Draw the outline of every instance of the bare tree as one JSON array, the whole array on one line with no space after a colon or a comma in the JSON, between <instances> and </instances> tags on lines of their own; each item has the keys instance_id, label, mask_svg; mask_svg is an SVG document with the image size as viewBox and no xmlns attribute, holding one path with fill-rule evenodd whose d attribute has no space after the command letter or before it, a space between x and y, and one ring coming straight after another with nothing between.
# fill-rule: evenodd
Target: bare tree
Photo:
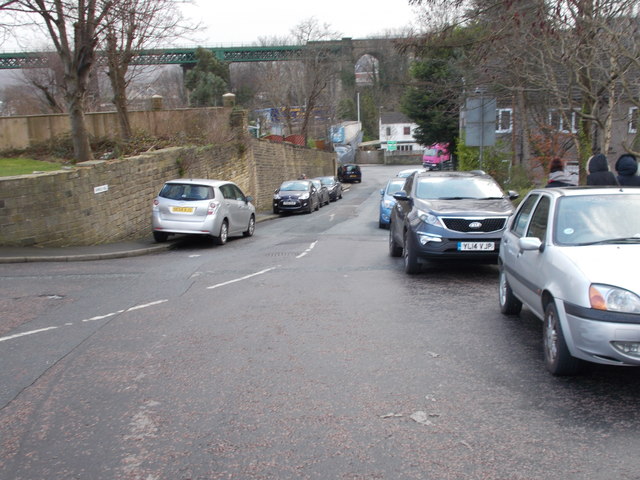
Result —
<instances>
[{"instance_id":1,"label":"bare tree","mask_svg":"<svg viewBox=\"0 0 640 480\"><path fill-rule=\"evenodd\" d=\"M54 53L46 54L46 62L48 66L44 68L32 68L23 70L24 82L37 90L44 106L42 111L48 113L62 113L65 111L64 102L64 84L63 79L64 75L63 68L58 55Z\"/></svg>"},{"instance_id":2,"label":"bare tree","mask_svg":"<svg viewBox=\"0 0 640 480\"><path fill-rule=\"evenodd\" d=\"M126 89L132 77L128 75L131 64L136 52L145 49L152 48L170 36L175 37L184 34L187 30L177 5L190 2L186 0L117 0L105 16L104 45L108 68L108 73L113 93L113 100L118 116L121 139L125 140L129 139L132 133L128 115Z\"/></svg>"},{"instance_id":3,"label":"bare tree","mask_svg":"<svg viewBox=\"0 0 640 480\"><path fill-rule=\"evenodd\" d=\"M304 106L303 120L300 133L307 141L310 120L313 116L320 100L338 73L336 57L331 51L327 49L326 41L340 39L340 33L332 31L329 24L320 24L313 16L299 24L290 32L297 44L305 45L303 56L304 72L304 80L302 84L305 99ZM314 43L323 40L323 44Z\"/></svg>"},{"instance_id":4,"label":"bare tree","mask_svg":"<svg viewBox=\"0 0 640 480\"><path fill-rule=\"evenodd\" d=\"M495 0L453 1L462 13L452 25L473 27L479 34L474 45L469 46L467 60L468 74L465 78L469 85L488 85L495 91L511 96L522 117L519 123L524 129L529 128L526 119L537 118L536 127L538 131L558 132L569 135L582 166L593 152L607 152L611 142L613 119L622 104L639 98L636 90L638 70L633 68L640 55L638 47L638 9L636 0L513 0L506 2ZM442 0L411 0L429 7L442 5ZM533 134L529 132L525 141L530 140Z\"/></svg>"},{"instance_id":5,"label":"bare tree","mask_svg":"<svg viewBox=\"0 0 640 480\"><path fill-rule=\"evenodd\" d=\"M18 0L5 3L3 10L8 10L19 16L30 15L36 18L45 28L61 60L64 70L65 99L70 119L75 161L85 161L93 158L85 117L85 103L90 73L95 61L97 45L103 30L105 17L116 0L80 0L73 2L62 0Z\"/></svg>"}]
</instances>

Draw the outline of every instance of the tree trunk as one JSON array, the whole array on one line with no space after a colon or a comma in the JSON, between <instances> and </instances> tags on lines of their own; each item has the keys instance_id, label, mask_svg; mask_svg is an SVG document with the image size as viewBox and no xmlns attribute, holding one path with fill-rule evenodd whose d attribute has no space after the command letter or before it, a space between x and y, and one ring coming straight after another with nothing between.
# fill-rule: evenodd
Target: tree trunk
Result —
<instances>
[{"instance_id":1,"label":"tree trunk","mask_svg":"<svg viewBox=\"0 0 640 480\"><path fill-rule=\"evenodd\" d=\"M81 162L94 159L90 143L89 134L86 124L84 111L85 107L84 102L84 98L86 90L86 80L79 75L75 78L66 74L66 91L65 95L71 127L71 133L74 150L75 162Z\"/></svg>"},{"instance_id":2,"label":"tree trunk","mask_svg":"<svg viewBox=\"0 0 640 480\"><path fill-rule=\"evenodd\" d=\"M125 76L121 69L115 68L109 71L111 72L109 76L114 94L113 100L117 113L121 140L126 141L130 139L132 135L131 127L128 112L126 93L126 87Z\"/></svg>"}]
</instances>

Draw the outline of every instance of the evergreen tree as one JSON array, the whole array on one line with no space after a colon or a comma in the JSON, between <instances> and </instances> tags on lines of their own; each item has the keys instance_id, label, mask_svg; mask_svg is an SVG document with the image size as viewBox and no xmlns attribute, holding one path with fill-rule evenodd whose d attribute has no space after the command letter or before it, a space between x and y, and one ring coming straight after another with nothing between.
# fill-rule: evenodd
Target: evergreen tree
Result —
<instances>
[{"instance_id":1,"label":"evergreen tree","mask_svg":"<svg viewBox=\"0 0 640 480\"><path fill-rule=\"evenodd\" d=\"M222 95L228 90L229 74L229 70L228 66L218 61L210 50L202 48L197 48L195 55L198 60L196 66L185 75L185 85L190 93L189 105L196 107L213 106L222 105Z\"/></svg>"}]
</instances>

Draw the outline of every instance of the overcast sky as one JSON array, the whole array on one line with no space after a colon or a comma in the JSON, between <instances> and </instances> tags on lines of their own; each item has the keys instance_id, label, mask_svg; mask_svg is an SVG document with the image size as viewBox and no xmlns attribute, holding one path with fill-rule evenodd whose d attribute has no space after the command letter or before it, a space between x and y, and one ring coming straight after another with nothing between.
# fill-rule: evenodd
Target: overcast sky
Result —
<instances>
[{"instance_id":1,"label":"overcast sky","mask_svg":"<svg viewBox=\"0 0 640 480\"><path fill-rule=\"evenodd\" d=\"M176 39L173 43L168 41L166 46L226 46L259 44L260 38L289 37L292 29L302 22L311 18L316 18L320 24L328 24L331 31L339 33L339 37L350 37L356 39L395 33L417 26L417 8L409 6L408 0L228 0L221 1L210 0L193 0L193 5L183 6L184 18L192 24L199 23L202 28L185 38ZM5 52L28 51L39 51L52 48L51 41L45 33L32 31L25 29L14 29L15 38L9 37L0 42L0 51Z\"/></svg>"},{"instance_id":2,"label":"overcast sky","mask_svg":"<svg viewBox=\"0 0 640 480\"><path fill-rule=\"evenodd\" d=\"M198 42L205 46L252 44L258 43L259 38L281 37L288 36L291 29L304 20L314 17L322 24L326 23L330 25L332 30L340 33L342 37L361 38L384 35L388 31L394 31L415 25L415 7L410 7L407 0L270 0L227 0L223 2L211 0L195 0L195 6L187 8L186 12L189 16L202 22L206 29L198 35Z\"/></svg>"}]
</instances>

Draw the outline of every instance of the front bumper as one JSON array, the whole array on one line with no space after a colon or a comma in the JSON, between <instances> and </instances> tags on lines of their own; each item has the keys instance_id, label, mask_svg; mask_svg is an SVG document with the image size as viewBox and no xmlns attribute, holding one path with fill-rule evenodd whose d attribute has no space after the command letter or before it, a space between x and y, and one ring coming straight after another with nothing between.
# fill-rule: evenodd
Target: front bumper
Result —
<instances>
[{"instance_id":1,"label":"front bumper","mask_svg":"<svg viewBox=\"0 0 640 480\"><path fill-rule=\"evenodd\" d=\"M440 236L427 232L411 232L417 256L423 259L461 259L474 260L491 263L497 262L500 246L501 238L494 236L471 235L464 237L448 237ZM462 250L462 243L472 243L484 245L488 243L493 243L493 250Z\"/></svg>"},{"instance_id":2,"label":"front bumper","mask_svg":"<svg viewBox=\"0 0 640 480\"><path fill-rule=\"evenodd\" d=\"M640 315L600 311L561 302L557 302L556 305L561 319L566 319L565 340L572 355L577 358L596 363L611 365L631 365L640 366L640 352L633 354L625 353L622 348L626 345L640 347ZM615 345L622 347L617 349Z\"/></svg>"}]
</instances>

